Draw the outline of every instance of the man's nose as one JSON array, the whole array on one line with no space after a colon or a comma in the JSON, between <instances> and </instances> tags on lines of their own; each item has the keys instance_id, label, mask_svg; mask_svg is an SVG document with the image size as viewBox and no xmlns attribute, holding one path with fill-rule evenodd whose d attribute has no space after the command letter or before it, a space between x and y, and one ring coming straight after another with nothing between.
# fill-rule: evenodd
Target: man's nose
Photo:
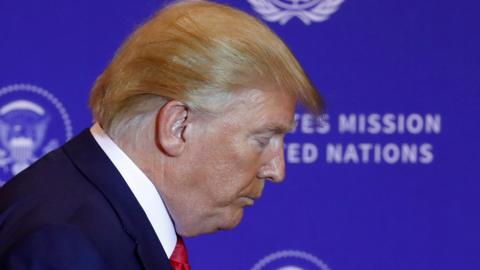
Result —
<instances>
[{"instance_id":1,"label":"man's nose","mask_svg":"<svg viewBox=\"0 0 480 270\"><path fill-rule=\"evenodd\" d=\"M282 144L277 147L274 152L269 161L262 167L261 172L261 178L270 179L272 182L279 183L283 181L285 176L285 165L284 150L283 141Z\"/></svg>"}]
</instances>

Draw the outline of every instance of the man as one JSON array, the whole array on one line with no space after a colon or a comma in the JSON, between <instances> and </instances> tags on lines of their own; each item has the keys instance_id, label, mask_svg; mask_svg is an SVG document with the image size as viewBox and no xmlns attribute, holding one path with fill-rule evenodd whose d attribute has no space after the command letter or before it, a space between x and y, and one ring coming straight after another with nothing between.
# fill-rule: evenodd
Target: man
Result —
<instances>
[{"instance_id":1,"label":"man","mask_svg":"<svg viewBox=\"0 0 480 270\"><path fill-rule=\"evenodd\" d=\"M200 1L183 1L165 8L131 35L93 86L90 102L96 123L59 149L52 152L15 177L0 190L0 266L7 269L189 269L182 238L235 227L241 220L244 207L252 205L261 195L265 181L280 182L284 176L283 137L292 126L295 106L298 100L313 111L321 110L321 100L294 57L280 39L265 26L245 13L223 5Z\"/></svg>"}]
</instances>

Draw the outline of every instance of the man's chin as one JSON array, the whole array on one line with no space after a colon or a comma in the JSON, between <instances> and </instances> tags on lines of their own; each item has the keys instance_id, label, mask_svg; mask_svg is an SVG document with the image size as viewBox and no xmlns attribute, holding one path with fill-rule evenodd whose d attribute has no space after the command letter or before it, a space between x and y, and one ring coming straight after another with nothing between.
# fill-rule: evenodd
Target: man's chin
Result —
<instances>
[{"instance_id":1,"label":"man's chin","mask_svg":"<svg viewBox=\"0 0 480 270\"><path fill-rule=\"evenodd\" d=\"M237 209L228 212L224 214L224 215L219 221L216 225L215 229L211 231L209 233L222 230L230 230L238 226L240 223L243 217L243 208L235 208Z\"/></svg>"},{"instance_id":2,"label":"man's chin","mask_svg":"<svg viewBox=\"0 0 480 270\"><path fill-rule=\"evenodd\" d=\"M230 216L227 220L228 220L224 225L221 229L225 230L229 230L234 228L238 226L240 223L243 217L243 208L237 208Z\"/></svg>"},{"instance_id":3,"label":"man's chin","mask_svg":"<svg viewBox=\"0 0 480 270\"><path fill-rule=\"evenodd\" d=\"M191 226L190 229L179 226L176 229L178 234L184 237L192 237L203 234L213 233L217 231L224 230L229 230L237 227L240 223L243 217L243 208L239 208L231 212L227 213L221 218L215 222L211 223L207 225L206 223L202 229L198 225L200 224L194 224L197 226Z\"/></svg>"}]
</instances>

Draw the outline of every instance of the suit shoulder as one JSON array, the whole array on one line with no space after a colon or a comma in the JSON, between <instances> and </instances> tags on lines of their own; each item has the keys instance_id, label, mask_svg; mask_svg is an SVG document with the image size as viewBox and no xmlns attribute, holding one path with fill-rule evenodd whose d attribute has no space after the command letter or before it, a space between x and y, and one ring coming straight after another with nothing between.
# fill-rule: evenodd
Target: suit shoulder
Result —
<instances>
[{"instance_id":1,"label":"suit shoulder","mask_svg":"<svg viewBox=\"0 0 480 270\"><path fill-rule=\"evenodd\" d=\"M90 228L89 224L99 225L94 229L85 229L86 233L90 230L106 231L102 229L108 226L102 223L110 222L109 227L120 227L118 219L108 203L102 195L76 168L60 148L42 158L15 177L0 190L0 240L0 250L8 248L26 235L47 224L71 224L83 228Z\"/></svg>"},{"instance_id":2,"label":"suit shoulder","mask_svg":"<svg viewBox=\"0 0 480 270\"><path fill-rule=\"evenodd\" d=\"M67 178L78 177L80 174L64 153L62 148L60 148L51 152L38 160L29 167L15 176L0 189L0 206L1 208L1 203L11 197L17 196L20 194L44 192L46 189L51 190L59 185L63 188L73 182L64 180Z\"/></svg>"}]
</instances>

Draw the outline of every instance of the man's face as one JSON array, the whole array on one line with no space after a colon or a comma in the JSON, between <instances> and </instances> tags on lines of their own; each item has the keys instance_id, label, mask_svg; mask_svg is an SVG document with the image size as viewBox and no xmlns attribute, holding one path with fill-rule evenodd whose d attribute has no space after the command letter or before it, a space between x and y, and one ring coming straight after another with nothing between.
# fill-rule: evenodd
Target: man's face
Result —
<instances>
[{"instance_id":1,"label":"man's face","mask_svg":"<svg viewBox=\"0 0 480 270\"><path fill-rule=\"evenodd\" d=\"M174 203L167 204L174 220L179 233L187 236L235 227L240 221L243 215L243 208L254 204L255 200L261 196L265 181L269 179L275 182L283 181L285 168L284 157L284 135L292 127L295 105L295 97L279 92L254 90L243 90L235 98L234 102L217 117L208 120L192 119L191 125L187 127L186 134L188 143L182 156L177 162L182 167L179 174L173 176L178 179L175 192L168 194L166 200Z\"/></svg>"}]
</instances>

